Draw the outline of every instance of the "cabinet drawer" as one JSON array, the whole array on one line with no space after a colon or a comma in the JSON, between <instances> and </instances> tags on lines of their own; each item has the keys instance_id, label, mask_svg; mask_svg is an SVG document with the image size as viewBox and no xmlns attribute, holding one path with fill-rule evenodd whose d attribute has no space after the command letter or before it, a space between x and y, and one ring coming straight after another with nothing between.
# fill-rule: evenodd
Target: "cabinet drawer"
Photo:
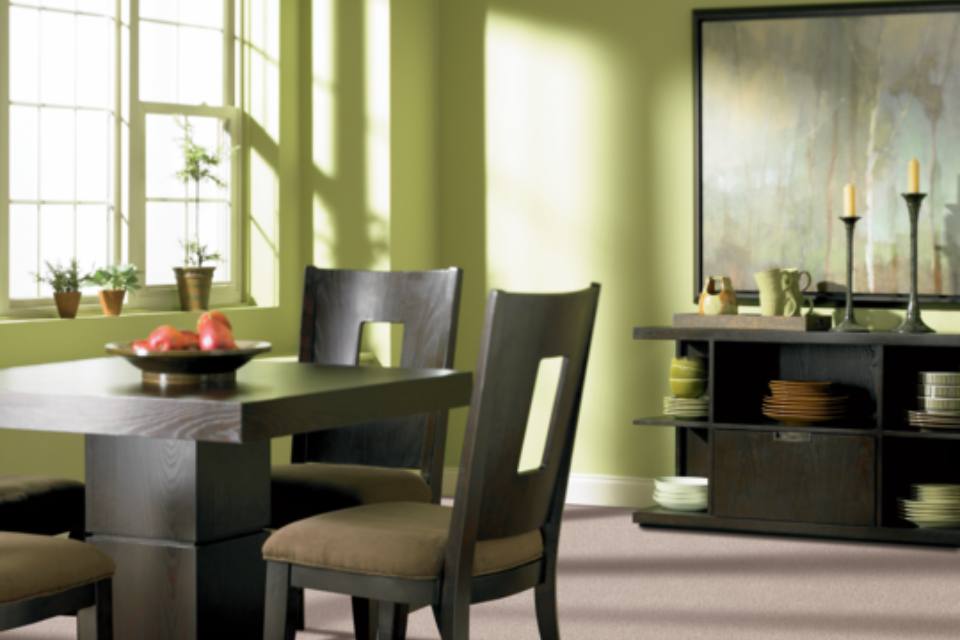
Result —
<instances>
[{"instance_id":1,"label":"cabinet drawer","mask_svg":"<svg viewBox=\"0 0 960 640\"><path fill-rule=\"evenodd\" d=\"M875 524L875 441L871 436L821 434L792 431L751 432L747 431L715 430L714 459L712 478L712 513L717 516L807 522L825 524L870 526Z\"/></svg>"}]
</instances>

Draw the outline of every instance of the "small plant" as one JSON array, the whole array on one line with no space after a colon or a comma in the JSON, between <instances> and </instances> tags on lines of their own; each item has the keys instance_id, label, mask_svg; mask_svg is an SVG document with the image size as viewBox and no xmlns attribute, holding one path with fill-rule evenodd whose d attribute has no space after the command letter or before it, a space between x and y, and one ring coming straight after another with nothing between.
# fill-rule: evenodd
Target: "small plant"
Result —
<instances>
[{"instance_id":1,"label":"small plant","mask_svg":"<svg viewBox=\"0 0 960 640\"><path fill-rule=\"evenodd\" d=\"M200 216L200 188L203 182L210 182L222 188L227 185L214 173L221 161L221 150L211 151L196 143L193 137L193 129L188 119L176 121L183 133L180 143L183 156L183 167L175 175L186 184L193 183L195 204L195 218L194 239L184 242L184 266L201 266L204 261L212 261L220 258L214 253L207 253L205 246L200 244L199 222Z\"/></svg>"},{"instance_id":2,"label":"small plant","mask_svg":"<svg viewBox=\"0 0 960 640\"><path fill-rule=\"evenodd\" d=\"M106 290L136 291L141 288L139 277L139 272L137 266L132 264L124 265L111 265L107 267L98 269L93 273L89 275L85 278L86 281L97 285Z\"/></svg>"},{"instance_id":3,"label":"small plant","mask_svg":"<svg viewBox=\"0 0 960 640\"><path fill-rule=\"evenodd\" d=\"M53 264L49 261L45 262L46 270L44 274L37 274L36 278L38 282L46 284L50 286L56 294L75 292L79 291L82 283L89 277L80 273L77 259L72 259L66 268L60 263Z\"/></svg>"},{"instance_id":4,"label":"small plant","mask_svg":"<svg viewBox=\"0 0 960 640\"><path fill-rule=\"evenodd\" d=\"M197 241L190 241L183 244L185 255L185 266L192 267L203 267L204 263L218 261L221 257L219 253L209 251L207 245L201 244Z\"/></svg>"}]
</instances>

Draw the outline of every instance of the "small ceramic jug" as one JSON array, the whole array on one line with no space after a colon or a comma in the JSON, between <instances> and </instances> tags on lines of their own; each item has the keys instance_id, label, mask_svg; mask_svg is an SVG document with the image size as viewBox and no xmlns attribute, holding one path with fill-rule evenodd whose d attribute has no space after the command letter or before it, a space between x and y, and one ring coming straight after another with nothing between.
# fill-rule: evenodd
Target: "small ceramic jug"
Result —
<instances>
[{"instance_id":1,"label":"small ceramic jug","mask_svg":"<svg viewBox=\"0 0 960 640\"><path fill-rule=\"evenodd\" d=\"M762 316L778 316L783 314L785 298L783 283L782 271L778 268L772 268L767 270L755 273L754 277L758 287L760 302L760 311Z\"/></svg>"},{"instance_id":2,"label":"small ceramic jug","mask_svg":"<svg viewBox=\"0 0 960 640\"><path fill-rule=\"evenodd\" d=\"M726 276L708 276L705 281L704 286L699 298L699 315L733 315L738 313L738 307L736 295L730 278Z\"/></svg>"},{"instance_id":3,"label":"small ceramic jug","mask_svg":"<svg viewBox=\"0 0 960 640\"><path fill-rule=\"evenodd\" d=\"M788 316L800 316L805 302L810 302L811 311L813 302L805 300L803 294L810 286L812 282L812 275L807 271L803 271L793 268L781 270L782 285L784 297L783 315ZM801 285L804 276L806 276L806 283Z\"/></svg>"}]
</instances>

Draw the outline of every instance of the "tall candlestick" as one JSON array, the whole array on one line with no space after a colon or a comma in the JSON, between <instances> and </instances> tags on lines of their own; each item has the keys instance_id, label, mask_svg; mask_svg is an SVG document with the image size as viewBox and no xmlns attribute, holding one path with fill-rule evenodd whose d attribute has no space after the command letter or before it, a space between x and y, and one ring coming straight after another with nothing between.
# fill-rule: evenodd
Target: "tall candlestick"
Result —
<instances>
[{"instance_id":1,"label":"tall candlestick","mask_svg":"<svg viewBox=\"0 0 960 640\"><path fill-rule=\"evenodd\" d=\"M833 331L848 332L865 332L869 330L856 322L854 317L853 294L853 275L854 269L853 265L854 251L854 228L859 219L857 216L848 216L839 218L846 225L847 245L846 278L846 301L844 319L838 325L833 328Z\"/></svg>"},{"instance_id":2,"label":"tall candlestick","mask_svg":"<svg viewBox=\"0 0 960 640\"><path fill-rule=\"evenodd\" d=\"M918 158L912 158L908 164L908 184L907 193L920 193L920 164Z\"/></svg>"},{"instance_id":3,"label":"tall candlestick","mask_svg":"<svg viewBox=\"0 0 960 640\"><path fill-rule=\"evenodd\" d=\"M844 188L844 217L854 217L857 215L856 210L856 191L854 185L848 183Z\"/></svg>"},{"instance_id":4,"label":"tall candlestick","mask_svg":"<svg viewBox=\"0 0 960 640\"><path fill-rule=\"evenodd\" d=\"M903 197L907 203L910 227L911 254L910 252L911 268L910 293L905 318L895 331L899 333L932 333L933 329L924 323L921 318L920 304L918 293L918 240L917 236L918 220L922 202L927 195L923 193L904 193Z\"/></svg>"}]
</instances>

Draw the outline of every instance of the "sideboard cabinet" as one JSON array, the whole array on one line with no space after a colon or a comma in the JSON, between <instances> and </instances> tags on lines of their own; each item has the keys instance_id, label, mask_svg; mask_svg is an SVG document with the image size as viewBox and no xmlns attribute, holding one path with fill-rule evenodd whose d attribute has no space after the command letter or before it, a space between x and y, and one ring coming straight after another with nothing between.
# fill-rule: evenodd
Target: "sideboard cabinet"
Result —
<instances>
[{"instance_id":1,"label":"sideboard cabinet","mask_svg":"<svg viewBox=\"0 0 960 640\"><path fill-rule=\"evenodd\" d=\"M673 426L676 440L676 474L709 477L709 504L706 512L678 512L656 507L638 510L633 517L638 525L960 546L960 529L921 529L898 517L897 498L909 497L912 483L960 483L960 431L922 431L907 425L907 411L916 407L919 371L960 371L960 334L901 335L889 333L858 334L651 327L635 328L635 340L673 340L678 355L695 355L708 360L709 415L701 419L681 419L668 416L641 417L633 422L639 427ZM780 424L761 415L761 403L773 379L831 381L848 387L858 399L848 418L828 425ZM666 376L670 363L664 363L662 375Z\"/></svg>"}]
</instances>

